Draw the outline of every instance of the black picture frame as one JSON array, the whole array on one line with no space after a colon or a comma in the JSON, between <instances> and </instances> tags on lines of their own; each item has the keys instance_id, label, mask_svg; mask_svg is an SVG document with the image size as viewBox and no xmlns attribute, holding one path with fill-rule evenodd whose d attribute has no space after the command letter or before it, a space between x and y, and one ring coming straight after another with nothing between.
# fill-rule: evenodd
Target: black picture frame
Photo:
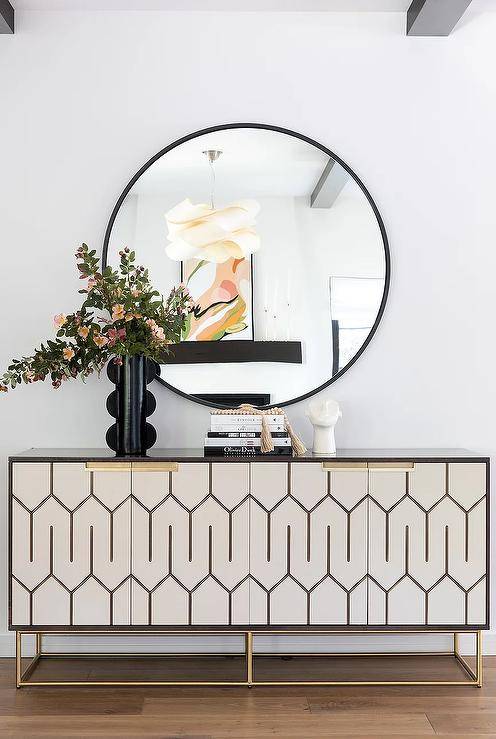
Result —
<instances>
[{"instance_id":1,"label":"black picture frame","mask_svg":"<svg viewBox=\"0 0 496 739\"><path fill-rule=\"evenodd\" d=\"M225 130L246 128L268 130L294 137L316 147L339 164L348 173L361 189L374 212L380 231L383 242L385 261L385 275L384 290L376 319L366 339L360 348L350 361L340 370L319 386L297 397L276 404L280 407L285 407L300 402L313 396L333 384L351 368L361 356L369 344L376 332L383 316L389 292L391 275L391 262L389 244L384 223L375 201L362 181L346 162L326 146L303 134L276 125L256 123L231 123L208 127L186 135L166 146L150 158L135 174L128 183L119 197L112 211L105 233L102 254L102 267L107 266L109 241L113 226L121 205L129 192L141 175L153 164L164 155L175 148L191 140L207 134ZM185 392L167 382L162 378L158 376L157 381L178 395L191 401L205 406L223 408L223 405L208 402Z\"/></svg>"}]
</instances>

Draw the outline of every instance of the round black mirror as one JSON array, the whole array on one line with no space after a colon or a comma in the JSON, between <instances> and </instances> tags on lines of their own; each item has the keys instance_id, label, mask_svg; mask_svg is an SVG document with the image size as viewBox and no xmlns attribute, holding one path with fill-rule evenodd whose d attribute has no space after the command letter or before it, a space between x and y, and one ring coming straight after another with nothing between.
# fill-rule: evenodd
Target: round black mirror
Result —
<instances>
[{"instance_id":1,"label":"round black mirror","mask_svg":"<svg viewBox=\"0 0 496 739\"><path fill-rule=\"evenodd\" d=\"M102 264L117 265L119 250L126 246L136 250L138 261L148 267L153 283L165 294L180 281L187 284L196 304L182 338L162 367L159 381L178 394L205 405L226 407L248 402L261 406L284 406L302 400L325 388L347 371L366 348L376 330L385 307L390 279L389 249L384 225L371 195L351 168L328 148L303 135L274 126L254 124L233 124L213 127L188 135L157 153L134 176L118 200L106 230Z\"/></svg>"}]
</instances>

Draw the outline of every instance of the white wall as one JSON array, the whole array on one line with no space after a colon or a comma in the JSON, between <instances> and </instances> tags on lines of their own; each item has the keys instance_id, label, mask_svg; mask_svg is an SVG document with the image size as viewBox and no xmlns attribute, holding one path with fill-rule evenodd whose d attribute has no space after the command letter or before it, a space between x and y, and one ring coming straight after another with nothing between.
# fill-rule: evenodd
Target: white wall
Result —
<instances>
[{"instance_id":1,"label":"white wall","mask_svg":"<svg viewBox=\"0 0 496 739\"><path fill-rule=\"evenodd\" d=\"M470 447L492 455L496 450L494 410L496 228L494 135L496 120L496 13L467 19L449 38L405 38L404 16L393 14L207 14L138 12L52 13L19 13L16 36L0 36L0 365L28 351L50 331L54 313L71 310L77 303L73 250L82 239L99 249L110 210L129 177L151 154L187 132L226 121L256 121L277 124L302 132L326 144L350 164L372 192L385 221L392 249L393 275L390 298L380 330L364 355L330 391L342 404L344 417L337 430L340 447ZM2 482L7 455L27 447L102 447L109 418L104 407L109 381L93 379L85 386L72 382L56 392L40 383L0 397ZM161 446L200 446L209 411L156 387L160 407L153 418ZM310 442L310 428L301 405L288 409L295 426ZM2 596L5 592L7 537L2 538ZM6 630L6 607L1 600L0 634ZM2 490L4 520L7 494Z\"/></svg>"}]
</instances>

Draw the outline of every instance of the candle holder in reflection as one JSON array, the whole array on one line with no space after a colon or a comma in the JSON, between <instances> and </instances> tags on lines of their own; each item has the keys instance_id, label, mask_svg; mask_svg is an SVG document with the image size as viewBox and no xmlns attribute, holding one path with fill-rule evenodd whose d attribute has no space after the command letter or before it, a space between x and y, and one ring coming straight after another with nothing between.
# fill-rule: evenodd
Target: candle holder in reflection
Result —
<instances>
[{"instance_id":1,"label":"candle holder in reflection","mask_svg":"<svg viewBox=\"0 0 496 739\"><path fill-rule=\"evenodd\" d=\"M264 315L264 341L268 341L269 337L269 309L268 305L264 305L263 311Z\"/></svg>"}]
</instances>

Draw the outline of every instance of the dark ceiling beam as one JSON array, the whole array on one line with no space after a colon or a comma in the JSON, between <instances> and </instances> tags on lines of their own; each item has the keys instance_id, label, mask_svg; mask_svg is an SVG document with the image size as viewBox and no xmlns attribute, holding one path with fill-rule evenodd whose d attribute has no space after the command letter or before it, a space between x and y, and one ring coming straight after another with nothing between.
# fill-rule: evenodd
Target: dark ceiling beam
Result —
<instances>
[{"instance_id":1,"label":"dark ceiling beam","mask_svg":"<svg viewBox=\"0 0 496 739\"><path fill-rule=\"evenodd\" d=\"M331 208L349 178L349 175L344 168L333 159L330 158L318 182L311 195L310 204L312 208Z\"/></svg>"},{"instance_id":2,"label":"dark ceiling beam","mask_svg":"<svg viewBox=\"0 0 496 739\"><path fill-rule=\"evenodd\" d=\"M0 0L0 34L14 34L14 8L8 0Z\"/></svg>"},{"instance_id":3,"label":"dark ceiling beam","mask_svg":"<svg viewBox=\"0 0 496 739\"><path fill-rule=\"evenodd\" d=\"M412 36L448 36L460 19L472 0L413 0L407 12L407 35Z\"/></svg>"}]
</instances>

